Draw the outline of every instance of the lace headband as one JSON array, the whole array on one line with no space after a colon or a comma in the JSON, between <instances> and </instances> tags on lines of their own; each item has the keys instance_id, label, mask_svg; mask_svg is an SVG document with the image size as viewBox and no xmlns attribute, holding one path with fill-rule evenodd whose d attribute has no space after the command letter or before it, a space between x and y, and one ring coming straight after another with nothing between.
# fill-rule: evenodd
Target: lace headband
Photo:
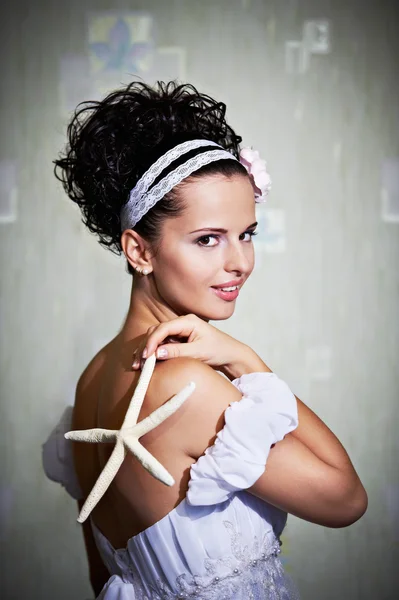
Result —
<instances>
[{"instance_id":1,"label":"lace headband","mask_svg":"<svg viewBox=\"0 0 399 600\"><path fill-rule=\"evenodd\" d=\"M238 160L235 156L216 143L208 140L199 139L181 143L165 153L146 171L131 191L127 203L121 208L121 230L133 228L140 219L160 200L177 185L194 172L206 165L216 160L227 159ZM240 154L240 161L246 169L253 183L255 200L259 202L264 200L270 188L270 179L266 172L266 162L259 159L259 154L249 148L244 148ZM189 159L170 172L151 188L153 183L166 167L185 154L195 149L210 146L215 148L203 152ZM252 167L258 163L257 174L251 172ZM259 183L264 183L266 173L267 185L262 187ZM264 180L260 182L260 176ZM254 174L257 178L256 184Z\"/></svg>"}]
</instances>

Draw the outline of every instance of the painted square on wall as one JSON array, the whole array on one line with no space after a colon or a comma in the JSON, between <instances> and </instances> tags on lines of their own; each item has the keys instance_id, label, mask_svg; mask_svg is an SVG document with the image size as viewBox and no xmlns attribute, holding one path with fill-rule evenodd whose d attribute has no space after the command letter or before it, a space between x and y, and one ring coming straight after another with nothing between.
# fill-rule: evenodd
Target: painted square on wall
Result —
<instances>
[{"instance_id":1,"label":"painted square on wall","mask_svg":"<svg viewBox=\"0 0 399 600\"><path fill-rule=\"evenodd\" d=\"M80 55L76 54L66 54L61 59L59 67L60 68L59 91L61 114L73 112L80 102L91 100L99 100L95 93L93 82L90 76L89 61L88 56L84 54Z\"/></svg>"},{"instance_id":2,"label":"painted square on wall","mask_svg":"<svg viewBox=\"0 0 399 600\"><path fill-rule=\"evenodd\" d=\"M106 91L135 80L140 79L151 84L160 79L165 81L175 79L182 79L184 75L185 53L181 47L157 47L157 28L153 16L149 13L134 11L128 12L106 11L90 13L88 17L88 38L87 43L89 58L90 72L98 90Z\"/></svg>"},{"instance_id":3,"label":"painted square on wall","mask_svg":"<svg viewBox=\"0 0 399 600\"><path fill-rule=\"evenodd\" d=\"M302 38L296 40L290 39L285 42L285 70L288 74L295 75L300 75L306 73L310 67L310 59L311 55L326 55L331 53L331 27L328 19L317 19L315 20L308 20L304 21L302 31Z\"/></svg>"},{"instance_id":4,"label":"painted square on wall","mask_svg":"<svg viewBox=\"0 0 399 600\"><path fill-rule=\"evenodd\" d=\"M382 165L381 182L382 186L381 191L381 200L382 204L381 209L381 217L383 221L393 223L399 223L399 157L391 157L385 159Z\"/></svg>"},{"instance_id":5,"label":"painted square on wall","mask_svg":"<svg viewBox=\"0 0 399 600\"><path fill-rule=\"evenodd\" d=\"M18 194L17 181L17 165L16 161L9 159L0 160L0 224L7 224L15 222L17 219L17 198Z\"/></svg>"},{"instance_id":6,"label":"painted square on wall","mask_svg":"<svg viewBox=\"0 0 399 600\"><path fill-rule=\"evenodd\" d=\"M264 206L256 206L256 218L258 222L258 226L257 228L258 234L254 239L255 251L259 250L268 253L283 253L286 249L285 218L285 211L277 208L267 208Z\"/></svg>"},{"instance_id":7,"label":"painted square on wall","mask_svg":"<svg viewBox=\"0 0 399 600\"><path fill-rule=\"evenodd\" d=\"M317 19L315 20L306 20L303 25L303 42L307 50L311 54L329 54L331 50L331 45L330 22L326 19Z\"/></svg>"},{"instance_id":8,"label":"painted square on wall","mask_svg":"<svg viewBox=\"0 0 399 600\"><path fill-rule=\"evenodd\" d=\"M71 54L63 56L60 65L60 101L62 114L73 111L79 102L87 100L100 100L110 92L137 80L153 85L157 81L185 80L186 53L184 47L174 46L157 47L156 24L151 14L137 11L105 11L103 12L90 12L87 16L87 29L86 50L84 54Z\"/></svg>"},{"instance_id":9,"label":"painted square on wall","mask_svg":"<svg viewBox=\"0 0 399 600\"><path fill-rule=\"evenodd\" d=\"M327 381L331 379L332 375L332 348L327 345L319 345L306 348L306 371L310 381Z\"/></svg>"},{"instance_id":10,"label":"painted square on wall","mask_svg":"<svg viewBox=\"0 0 399 600\"><path fill-rule=\"evenodd\" d=\"M95 76L100 74L105 75L120 73L128 73L142 75L151 69L154 61L154 51L155 47L153 18L150 14L109 12L101 13L89 14L88 21L88 47L90 63L90 72Z\"/></svg>"},{"instance_id":11,"label":"painted square on wall","mask_svg":"<svg viewBox=\"0 0 399 600\"><path fill-rule=\"evenodd\" d=\"M288 74L303 74L308 70L309 66L309 54L306 49L302 41L303 40L287 40L285 43L285 69Z\"/></svg>"}]
</instances>

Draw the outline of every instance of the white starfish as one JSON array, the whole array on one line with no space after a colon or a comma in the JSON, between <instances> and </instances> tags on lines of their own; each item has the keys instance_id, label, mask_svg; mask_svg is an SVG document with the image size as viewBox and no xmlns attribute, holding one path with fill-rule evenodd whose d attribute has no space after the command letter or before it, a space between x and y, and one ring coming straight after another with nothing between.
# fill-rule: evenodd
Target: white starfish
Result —
<instances>
[{"instance_id":1,"label":"white starfish","mask_svg":"<svg viewBox=\"0 0 399 600\"><path fill-rule=\"evenodd\" d=\"M71 431L65 434L65 438L76 441L95 443L100 442L116 442L115 446L111 455L84 504L78 518L78 522L83 523L105 493L123 462L128 450L134 455L149 473L162 482L170 486L175 483L174 479L158 460L145 449L138 439L153 429L174 413L194 391L195 383L191 382L167 402L158 408L141 422L137 423L138 416L156 363L155 353L146 360L140 377L120 430L110 430L99 428Z\"/></svg>"}]
</instances>

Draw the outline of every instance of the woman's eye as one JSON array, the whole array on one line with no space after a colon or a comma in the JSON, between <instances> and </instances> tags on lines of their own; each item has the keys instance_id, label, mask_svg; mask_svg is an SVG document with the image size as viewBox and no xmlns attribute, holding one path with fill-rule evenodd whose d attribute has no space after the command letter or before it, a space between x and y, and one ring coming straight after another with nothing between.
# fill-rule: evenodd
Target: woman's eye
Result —
<instances>
[{"instance_id":1,"label":"woman's eye","mask_svg":"<svg viewBox=\"0 0 399 600\"><path fill-rule=\"evenodd\" d=\"M200 246L207 247L213 247L217 245L216 243L211 245L212 244L207 243L210 239L214 239L217 240L219 236L213 235L206 235L208 236L203 236L197 240L197 242ZM243 233L240 237L247 235L249 236L249 239L245 240L246 241L250 241L253 236L257 235L258 232L250 231Z\"/></svg>"},{"instance_id":2,"label":"woman's eye","mask_svg":"<svg viewBox=\"0 0 399 600\"><path fill-rule=\"evenodd\" d=\"M258 232L253 231L249 231L247 232L246 232L242 235L248 235L250 236L248 241L250 241L252 237L257 235Z\"/></svg>"},{"instance_id":3,"label":"woman's eye","mask_svg":"<svg viewBox=\"0 0 399 600\"><path fill-rule=\"evenodd\" d=\"M213 238L215 238L218 236L206 235L208 236L204 236L198 239L197 242L200 246L211 247L215 245L217 244L214 244L211 246L205 242Z\"/></svg>"}]
</instances>

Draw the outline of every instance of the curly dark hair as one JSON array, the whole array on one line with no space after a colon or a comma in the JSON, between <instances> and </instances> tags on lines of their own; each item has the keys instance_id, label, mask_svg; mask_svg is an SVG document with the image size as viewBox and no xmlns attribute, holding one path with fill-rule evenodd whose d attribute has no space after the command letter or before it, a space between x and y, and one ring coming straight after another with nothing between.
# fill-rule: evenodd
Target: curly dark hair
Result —
<instances>
[{"instance_id":1,"label":"curly dark hair","mask_svg":"<svg viewBox=\"0 0 399 600\"><path fill-rule=\"evenodd\" d=\"M204 94L200 94L195 87L189 84L166 83L158 81L153 88L142 82L134 82L122 89L112 92L101 101L90 101L79 104L67 129L68 141L63 155L53 162L55 175L61 182L68 196L79 205L83 215L83 222L99 239L99 243L118 255L122 254L120 210L127 201L129 193L146 170L164 153L177 144L192 139L206 139L219 144L238 158L241 139L225 121L226 105ZM184 206L176 191L172 190L141 218L133 229L156 248L159 243L162 220L180 215ZM218 160L201 168L189 177L196 178L206 174L221 174L228 177L237 174L246 175L245 169L239 162L228 160ZM128 271L133 272L129 264Z\"/></svg>"}]
</instances>

